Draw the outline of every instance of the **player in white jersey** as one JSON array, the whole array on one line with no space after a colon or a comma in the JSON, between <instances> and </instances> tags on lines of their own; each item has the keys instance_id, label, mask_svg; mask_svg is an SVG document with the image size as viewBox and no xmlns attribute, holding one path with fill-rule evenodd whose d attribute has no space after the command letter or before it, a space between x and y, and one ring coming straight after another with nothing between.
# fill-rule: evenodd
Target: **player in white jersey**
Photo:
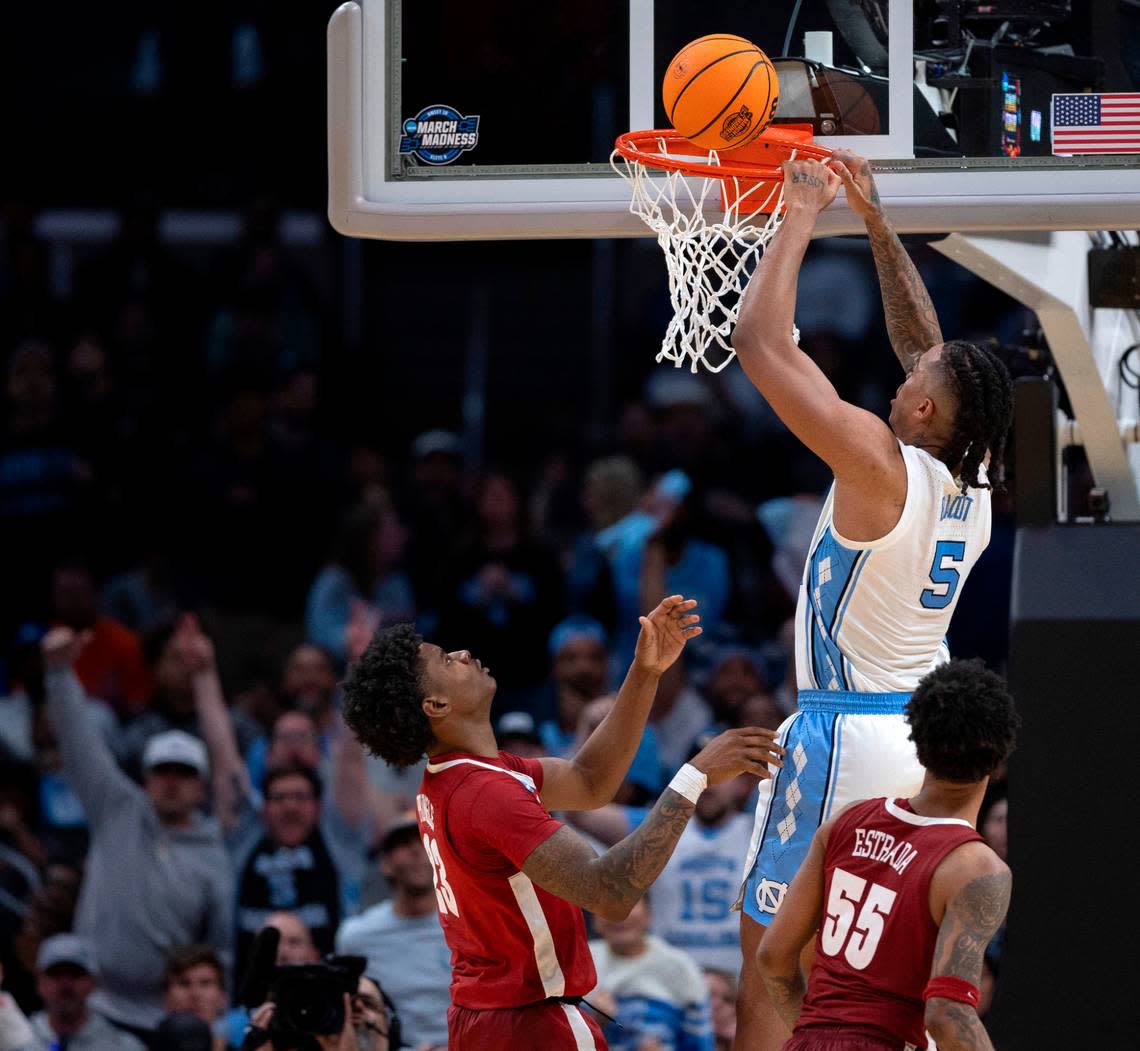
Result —
<instances>
[{"instance_id":1,"label":"player in white jersey","mask_svg":"<svg viewBox=\"0 0 1140 1051\"><path fill-rule=\"evenodd\" d=\"M1004 366L989 351L968 342L945 342L924 284L883 213L867 161L839 151L827 166L804 160L784 164L786 217L746 290L733 343L745 372L790 430L832 468L835 478L813 538L798 598L796 629L797 712L780 727L786 753L783 771L762 786L743 879L741 941L744 957L738 1012L737 1048L759 1051L778 1048L790 1034L767 998L756 964L756 949L820 823L855 799L879 796L906 797L918 790L923 778L902 712L921 676L949 658L945 637L963 582L990 539L990 483L1001 483L1003 445L1012 417L1012 386ZM889 424L839 398L831 382L792 339L797 276L819 212L834 199L841 184L846 187L848 205L865 219L879 277L891 343L907 374L891 404Z\"/></svg>"}]
</instances>

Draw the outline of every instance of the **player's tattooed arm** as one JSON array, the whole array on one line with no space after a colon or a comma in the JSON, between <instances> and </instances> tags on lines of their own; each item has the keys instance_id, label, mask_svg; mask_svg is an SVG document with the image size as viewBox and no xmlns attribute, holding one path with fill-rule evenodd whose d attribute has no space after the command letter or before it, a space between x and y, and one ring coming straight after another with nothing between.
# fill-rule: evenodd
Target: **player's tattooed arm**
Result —
<instances>
[{"instance_id":1,"label":"player's tattooed arm","mask_svg":"<svg viewBox=\"0 0 1140 1051\"><path fill-rule=\"evenodd\" d=\"M905 371L909 373L926 350L943 342L940 324L923 280L884 212L868 160L846 151L836 151L831 164L844 182L849 207L864 218L878 275L888 331L892 346Z\"/></svg>"},{"instance_id":2,"label":"player's tattooed arm","mask_svg":"<svg viewBox=\"0 0 1140 1051\"><path fill-rule=\"evenodd\" d=\"M780 976L766 973L763 977L765 986L770 1000L790 1029L794 1029L802 1008L802 1003L806 988L804 977L797 964L794 975Z\"/></svg>"},{"instance_id":3,"label":"player's tattooed arm","mask_svg":"<svg viewBox=\"0 0 1140 1051\"><path fill-rule=\"evenodd\" d=\"M936 945L932 977L956 977L980 987L986 947L1005 918L1009 903L1012 881L1009 868L992 856L984 871L969 878L947 905ZM940 1051L992 1051L992 1045L974 1007L966 1003L935 997L927 1002L925 1019L926 1027L935 1038Z\"/></svg>"},{"instance_id":4,"label":"player's tattooed arm","mask_svg":"<svg viewBox=\"0 0 1140 1051\"><path fill-rule=\"evenodd\" d=\"M588 842L565 825L531 853L522 870L533 882L551 893L611 920L623 920L664 868L695 808L687 799L670 789L666 789L651 812L638 828L599 857Z\"/></svg>"}]
</instances>

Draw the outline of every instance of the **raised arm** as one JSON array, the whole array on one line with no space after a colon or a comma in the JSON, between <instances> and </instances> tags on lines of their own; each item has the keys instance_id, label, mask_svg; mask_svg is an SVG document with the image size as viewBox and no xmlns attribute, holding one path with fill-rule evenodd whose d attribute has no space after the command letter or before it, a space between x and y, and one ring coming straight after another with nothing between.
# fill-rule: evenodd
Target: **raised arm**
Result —
<instances>
[{"instance_id":1,"label":"raised arm","mask_svg":"<svg viewBox=\"0 0 1140 1051\"><path fill-rule=\"evenodd\" d=\"M843 180L848 206L864 219L877 271L888 332L892 347L905 371L910 373L925 350L944 342L938 319L924 282L883 209L868 160L848 151L836 151L830 164Z\"/></svg>"},{"instance_id":2,"label":"raised arm","mask_svg":"<svg viewBox=\"0 0 1140 1051\"><path fill-rule=\"evenodd\" d=\"M932 906L940 899L948 902L940 926L931 975L932 982L941 978L955 979L977 989L980 985L986 947L1004 920L1009 904L1012 881L1008 867L983 843L971 843L952 853L936 872L931 885ZM926 1000L925 1025L941 1051L992 1051L992 1044L977 1014L976 1003L935 995Z\"/></svg>"},{"instance_id":3,"label":"raised arm","mask_svg":"<svg viewBox=\"0 0 1140 1051\"><path fill-rule=\"evenodd\" d=\"M90 716L88 699L72 667L86 640L86 635L78 635L70 628L58 627L51 630L42 641L47 711L58 746L65 774L83 806L87 818L94 828L126 798L142 792L120 769L106 741Z\"/></svg>"},{"instance_id":4,"label":"raised arm","mask_svg":"<svg viewBox=\"0 0 1140 1051\"><path fill-rule=\"evenodd\" d=\"M695 807L685 796L667 787L642 825L600 856L574 831L565 825L532 852L521 869L536 884L550 892L615 922L624 919L656 878L669 859ZM774 759L771 737L756 728L730 730L714 739L690 764L707 776L710 784L717 784L746 772L768 778L768 763Z\"/></svg>"},{"instance_id":5,"label":"raised arm","mask_svg":"<svg viewBox=\"0 0 1140 1051\"><path fill-rule=\"evenodd\" d=\"M611 710L571 760L543 758L543 803L551 810L591 810L611 802L628 771L641 740L661 675L676 660L688 639L700 635L699 616L693 612L697 602L675 595L664 599L648 615L640 618L641 629L636 646L634 659Z\"/></svg>"},{"instance_id":6,"label":"raised arm","mask_svg":"<svg viewBox=\"0 0 1140 1051\"><path fill-rule=\"evenodd\" d=\"M792 333L799 271L819 213L834 198L840 184L839 175L815 161L792 161L784 164L786 214L780 228L762 258L746 289L732 341L743 369L780 418L799 439L830 466L839 482L849 481L870 492L888 491L892 498L900 485L905 487L905 469L894 436L884 422L868 412L842 401L824 373L794 342Z\"/></svg>"},{"instance_id":7,"label":"raised arm","mask_svg":"<svg viewBox=\"0 0 1140 1051\"><path fill-rule=\"evenodd\" d=\"M199 724L210 758L212 795L214 812L223 828L229 833L236 825L240 807L253 795L247 770L239 750L233 725L217 671L215 650L211 641L202 631L195 616L186 613L179 621L173 641L191 670L191 684Z\"/></svg>"}]
</instances>

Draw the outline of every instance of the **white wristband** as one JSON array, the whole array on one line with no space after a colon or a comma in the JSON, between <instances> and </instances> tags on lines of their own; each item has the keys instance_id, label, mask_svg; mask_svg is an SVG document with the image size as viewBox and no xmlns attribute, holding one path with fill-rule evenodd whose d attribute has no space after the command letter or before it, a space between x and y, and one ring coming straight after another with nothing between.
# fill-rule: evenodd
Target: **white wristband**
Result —
<instances>
[{"instance_id":1,"label":"white wristband","mask_svg":"<svg viewBox=\"0 0 1140 1051\"><path fill-rule=\"evenodd\" d=\"M708 785L707 775L690 764L686 763L676 773L668 786L672 790L696 805L700 795Z\"/></svg>"}]
</instances>

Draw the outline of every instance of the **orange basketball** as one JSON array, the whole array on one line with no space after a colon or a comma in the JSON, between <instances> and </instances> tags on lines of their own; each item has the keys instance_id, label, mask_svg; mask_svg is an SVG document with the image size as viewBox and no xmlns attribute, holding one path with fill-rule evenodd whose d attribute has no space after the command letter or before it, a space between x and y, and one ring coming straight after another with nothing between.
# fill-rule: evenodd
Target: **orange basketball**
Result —
<instances>
[{"instance_id":1,"label":"orange basketball","mask_svg":"<svg viewBox=\"0 0 1140 1051\"><path fill-rule=\"evenodd\" d=\"M676 130L698 146L722 152L738 148L754 140L769 123L775 114L778 102L778 81L775 69L765 53L743 37L725 34L716 34L700 38L682 48L668 65L663 82L663 101L669 121Z\"/></svg>"}]
</instances>

